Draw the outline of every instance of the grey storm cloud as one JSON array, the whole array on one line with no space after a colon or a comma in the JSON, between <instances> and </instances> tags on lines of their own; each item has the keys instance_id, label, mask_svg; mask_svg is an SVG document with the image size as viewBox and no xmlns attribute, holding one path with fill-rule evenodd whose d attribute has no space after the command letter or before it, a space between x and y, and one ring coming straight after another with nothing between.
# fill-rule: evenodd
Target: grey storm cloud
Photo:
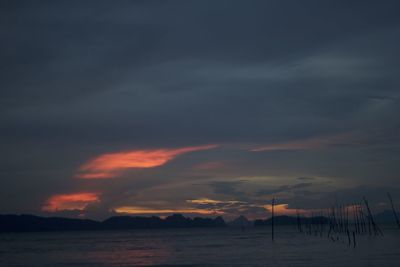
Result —
<instances>
[{"instance_id":1,"label":"grey storm cloud","mask_svg":"<svg viewBox=\"0 0 400 267\"><path fill-rule=\"evenodd\" d=\"M313 177L299 177L296 179L303 181L312 181L316 179Z\"/></svg>"},{"instance_id":2,"label":"grey storm cloud","mask_svg":"<svg viewBox=\"0 0 400 267\"><path fill-rule=\"evenodd\" d=\"M122 178L114 192L105 193L109 206L118 201L108 195L141 190L159 184L177 183L193 179L197 182L199 174L189 173L187 162L194 163L210 160L228 160L228 171L208 170L206 184L216 176L226 179L208 185L216 193L238 195L243 193L237 181L231 181L230 177L261 175L300 177L331 177L339 182L375 185L396 183L399 166L400 94L399 63L400 20L398 15L399 3L393 0L380 2L355 0L345 1L182 1L141 0L135 1L3 1L0 5L0 69L0 164L0 212L35 212L48 195L66 190L101 190L109 188L109 181L98 182L82 181L72 178L81 164L102 153L134 149L189 146L203 144L225 144L221 149L201 154L203 158L189 155L183 156L164 168L146 172L132 173L132 179ZM292 142L346 133L357 138L346 146L312 150L260 152L249 152L246 146ZM236 145L246 147L240 151L227 149ZM310 179L299 178L300 184L307 185ZM279 190L279 183L266 186ZM291 185L281 190L295 189Z\"/></svg>"},{"instance_id":3,"label":"grey storm cloud","mask_svg":"<svg viewBox=\"0 0 400 267\"><path fill-rule=\"evenodd\" d=\"M240 181L214 181L210 183L209 182L209 186L213 188L213 190L216 194L220 194L233 196L237 195L238 196L242 195L242 192L237 188L243 183Z\"/></svg>"},{"instance_id":4,"label":"grey storm cloud","mask_svg":"<svg viewBox=\"0 0 400 267\"><path fill-rule=\"evenodd\" d=\"M283 200L289 203L291 208L307 208L318 209L330 207L336 205L352 205L362 203L362 205L364 196L369 202L376 203L374 209L381 210L390 209L390 204L387 195L388 192L396 197L395 201L400 201L399 195L400 191L399 187L377 186L375 187L362 185L360 186L338 189L327 192L321 191L316 194L310 193L308 192L303 195L299 194Z\"/></svg>"},{"instance_id":5,"label":"grey storm cloud","mask_svg":"<svg viewBox=\"0 0 400 267\"><path fill-rule=\"evenodd\" d=\"M264 189L258 192L257 194L260 195L271 195L277 193L292 191L292 190L304 188L308 187L312 185L312 183L297 183L299 184L289 185L284 185L277 187L279 188L271 189Z\"/></svg>"}]
</instances>

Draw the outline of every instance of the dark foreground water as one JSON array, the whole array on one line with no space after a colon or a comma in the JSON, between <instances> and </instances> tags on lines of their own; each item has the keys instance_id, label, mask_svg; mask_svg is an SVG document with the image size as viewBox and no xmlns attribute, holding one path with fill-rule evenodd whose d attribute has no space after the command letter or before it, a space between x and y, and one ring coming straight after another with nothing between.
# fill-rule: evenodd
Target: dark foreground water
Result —
<instances>
[{"instance_id":1,"label":"dark foreground water","mask_svg":"<svg viewBox=\"0 0 400 267\"><path fill-rule=\"evenodd\" d=\"M319 266L375 266L396 267L400 266L400 230L394 229L390 230L386 229L384 237L358 237L356 248L349 247L346 239L334 242L324 237L309 236L297 233L294 229L286 227L277 228L276 239L272 244L269 228L250 228L243 231L236 228L212 229L178 229L84 232L0 234L0 266L123 266L277 266L305 266L310 267Z\"/></svg>"}]
</instances>

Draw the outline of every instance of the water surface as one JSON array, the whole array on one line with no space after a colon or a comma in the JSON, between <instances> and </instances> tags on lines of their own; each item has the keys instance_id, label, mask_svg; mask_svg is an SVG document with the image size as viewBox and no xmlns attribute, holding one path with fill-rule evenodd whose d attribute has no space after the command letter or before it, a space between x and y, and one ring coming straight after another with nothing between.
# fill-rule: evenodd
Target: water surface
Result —
<instances>
[{"instance_id":1,"label":"water surface","mask_svg":"<svg viewBox=\"0 0 400 267\"><path fill-rule=\"evenodd\" d=\"M270 229L261 227L242 230L237 228L191 229L173 229L83 232L31 233L16 233L0 234L0 266L123 266L275 266L279 267L300 266L314 267L345 266L375 266L396 267L400 266L400 230L394 229L385 229L385 237L362 236L357 238L357 244L355 248L348 246L347 237L334 242L325 237L311 236L299 233L291 227L278 227L275 242L271 241Z\"/></svg>"}]
</instances>

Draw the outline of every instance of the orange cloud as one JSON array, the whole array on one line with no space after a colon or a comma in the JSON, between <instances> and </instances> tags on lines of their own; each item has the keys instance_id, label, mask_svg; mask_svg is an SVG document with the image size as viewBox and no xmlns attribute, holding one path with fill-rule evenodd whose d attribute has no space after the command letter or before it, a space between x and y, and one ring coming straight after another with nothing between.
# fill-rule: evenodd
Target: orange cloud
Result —
<instances>
[{"instance_id":1,"label":"orange cloud","mask_svg":"<svg viewBox=\"0 0 400 267\"><path fill-rule=\"evenodd\" d=\"M62 211L67 210L84 210L89 204L99 202L100 200L100 193L96 193L80 192L82 193L62 194L54 195L47 200L45 204L42 208L43 211L52 212Z\"/></svg>"},{"instance_id":2,"label":"orange cloud","mask_svg":"<svg viewBox=\"0 0 400 267\"><path fill-rule=\"evenodd\" d=\"M84 179L104 179L111 178L115 176L116 175L112 173L108 173L104 172L106 173L82 173L78 174L78 177Z\"/></svg>"},{"instance_id":3,"label":"orange cloud","mask_svg":"<svg viewBox=\"0 0 400 267\"><path fill-rule=\"evenodd\" d=\"M267 145L252 149L249 151L256 152L265 151L288 150L300 150L317 149L321 149L326 148L332 146L338 146L345 145L354 144L354 139L351 135L347 134L341 134L339 135L328 136L322 137L312 138L301 140L296 140L296 141L273 144Z\"/></svg>"},{"instance_id":4,"label":"orange cloud","mask_svg":"<svg viewBox=\"0 0 400 267\"><path fill-rule=\"evenodd\" d=\"M202 146L196 146L173 149L162 149L140 150L136 150L123 152L103 154L91 160L80 167L79 170L78 178L91 179L112 178L119 175L121 171L128 169L135 169L152 168L164 165L165 164L180 155L191 152L211 149L217 147L217 145L206 145Z\"/></svg>"},{"instance_id":5,"label":"orange cloud","mask_svg":"<svg viewBox=\"0 0 400 267\"><path fill-rule=\"evenodd\" d=\"M223 203L222 201L210 199L208 198L199 198L201 199L196 199L186 200L186 202L195 204L199 204L203 205L208 204L218 204Z\"/></svg>"},{"instance_id":6,"label":"orange cloud","mask_svg":"<svg viewBox=\"0 0 400 267\"><path fill-rule=\"evenodd\" d=\"M199 204L200 205L217 204L223 204L227 205L232 204L239 204L244 202L239 201L229 200L225 201L215 200L207 198L200 198L198 199L194 199L186 200L187 203Z\"/></svg>"},{"instance_id":7,"label":"orange cloud","mask_svg":"<svg viewBox=\"0 0 400 267\"><path fill-rule=\"evenodd\" d=\"M304 215L305 215L311 212L309 210L297 209L290 209L288 205L289 204L276 204L278 205L274 205L274 211L275 215L290 215L292 216L297 214L298 213ZM270 204L262 206L268 211L271 212L272 210L272 205Z\"/></svg>"},{"instance_id":8,"label":"orange cloud","mask_svg":"<svg viewBox=\"0 0 400 267\"><path fill-rule=\"evenodd\" d=\"M121 207L118 207L113 210L117 213L128 214L142 214L140 215L147 214L169 214L180 213L193 214L212 215L220 215L225 214L221 211L217 211L204 209L189 208L179 209L153 209L144 207L130 206L125 206Z\"/></svg>"}]
</instances>

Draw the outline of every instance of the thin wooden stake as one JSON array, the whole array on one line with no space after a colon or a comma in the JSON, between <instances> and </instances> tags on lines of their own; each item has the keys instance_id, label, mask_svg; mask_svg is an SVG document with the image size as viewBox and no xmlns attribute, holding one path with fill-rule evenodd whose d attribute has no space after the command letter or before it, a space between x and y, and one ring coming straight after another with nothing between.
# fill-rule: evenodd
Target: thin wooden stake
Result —
<instances>
[{"instance_id":1,"label":"thin wooden stake","mask_svg":"<svg viewBox=\"0 0 400 267\"><path fill-rule=\"evenodd\" d=\"M367 210L368 211L369 219L373 227L375 235L378 235L379 234L383 236L383 232L381 230L375 222L373 218L373 216L369 206L368 203L367 199L364 196L363 199Z\"/></svg>"},{"instance_id":2,"label":"thin wooden stake","mask_svg":"<svg viewBox=\"0 0 400 267\"><path fill-rule=\"evenodd\" d=\"M400 229L400 222L396 211L394 206L392 198L389 192L387 194L390 201L393 213L397 224Z\"/></svg>"},{"instance_id":3,"label":"thin wooden stake","mask_svg":"<svg viewBox=\"0 0 400 267\"><path fill-rule=\"evenodd\" d=\"M274 212L275 198L273 198L272 201L272 212L271 223L272 237L272 241L274 241Z\"/></svg>"}]
</instances>

